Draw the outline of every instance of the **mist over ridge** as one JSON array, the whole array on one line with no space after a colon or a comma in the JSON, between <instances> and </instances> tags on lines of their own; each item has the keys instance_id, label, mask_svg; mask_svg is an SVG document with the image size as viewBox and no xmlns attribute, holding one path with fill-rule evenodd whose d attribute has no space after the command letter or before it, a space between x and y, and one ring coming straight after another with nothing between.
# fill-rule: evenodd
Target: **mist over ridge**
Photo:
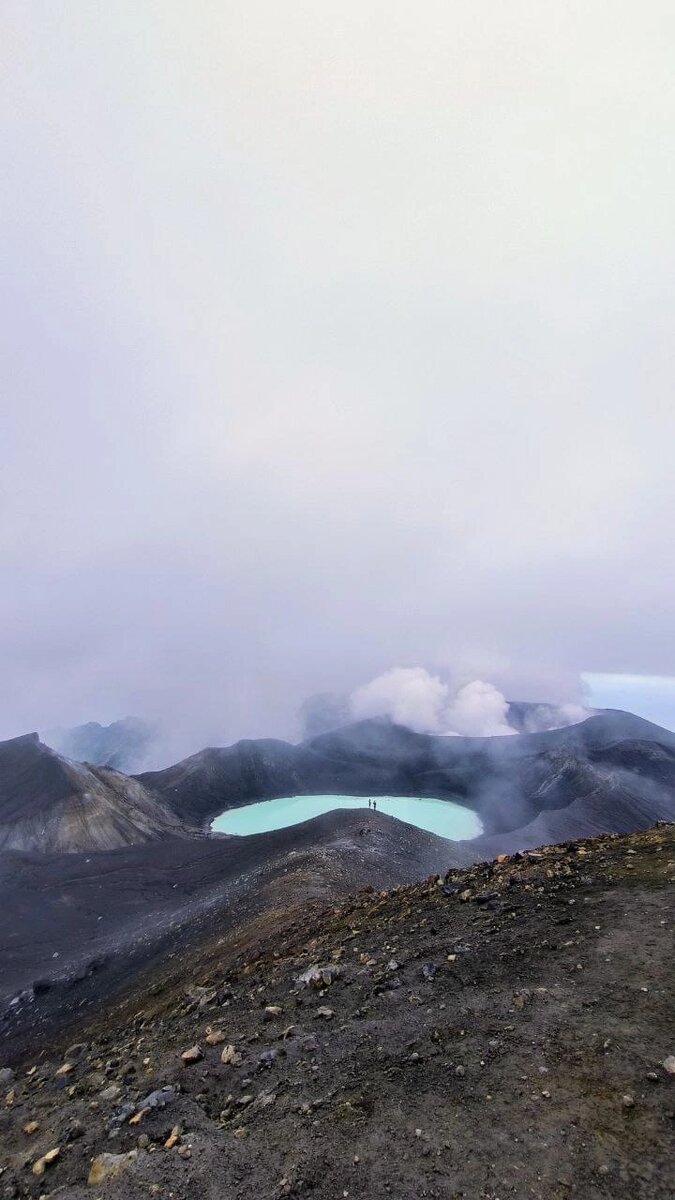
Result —
<instances>
[{"instance_id":1,"label":"mist over ridge","mask_svg":"<svg viewBox=\"0 0 675 1200\"><path fill-rule=\"evenodd\" d=\"M3 443L0 737L138 714L172 731L174 752L246 736L298 736L293 717L304 698L326 688L346 695L396 666L456 670L464 682L486 680L506 697L574 703L581 671L675 675L672 627L673 560L663 543L674 509L671 266L675 252L670 146L675 97L669 40L671 7L662 0L627 5L610 29L601 6L564 6L551 37L550 9L520 0L489 12L474 3L382 6L351 0L324 13L257 0L245 6L99 5L74 0L66 6L4 5L0 20L5 105L0 137L8 169L2 186L6 247L0 339L6 368Z\"/></svg>"},{"instance_id":2,"label":"mist over ridge","mask_svg":"<svg viewBox=\"0 0 675 1200\"><path fill-rule=\"evenodd\" d=\"M307 697L300 706L288 739L292 742L307 740L365 718L385 718L415 732L471 737L496 737L555 729L582 721L594 711L578 703L557 704L507 700L494 685L477 680L452 685L423 668L394 668L353 690L351 694L319 693ZM195 726L187 738L169 725L152 724L137 717L128 717L104 726L94 720L73 728L43 731L42 740L68 758L132 773L163 768L210 745L225 746L229 740L224 732L214 739L208 736L209 726Z\"/></svg>"}]
</instances>

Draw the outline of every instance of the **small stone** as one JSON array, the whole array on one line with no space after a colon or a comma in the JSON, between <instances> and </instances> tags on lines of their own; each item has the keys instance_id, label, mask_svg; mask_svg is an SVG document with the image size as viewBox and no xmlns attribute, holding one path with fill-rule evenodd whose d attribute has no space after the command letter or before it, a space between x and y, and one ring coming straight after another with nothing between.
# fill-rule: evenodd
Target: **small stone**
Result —
<instances>
[{"instance_id":1,"label":"small stone","mask_svg":"<svg viewBox=\"0 0 675 1200\"><path fill-rule=\"evenodd\" d=\"M311 986L318 989L329 986L341 975L341 969L337 964L331 963L324 966L315 965L310 967L296 979L296 987L302 987Z\"/></svg>"},{"instance_id":2,"label":"small stone","mask_svg":"<svg viewBox=\"0 0 675 1200\"><path fill-rule=\"evenodd\" d=\"M15 1072L10 1068L2 1068L0 1071L0 1087L6 1087L15 1081Z\"/></svg>"},{"instance_id":3,"label":"small stone","mask_svg":"<svg viewBox=\"0 0 675 1200\"><path fill-rule=\"evenodd\" d=\"M177 1149L177 1154L183 1159L191 1159L191 1148L188 1146L180 1145Z\"/></svg>"},{"instance_id":4,"label":"small stone","mask_svg":"<svg viewBox=\"0 0 675 1200\"><path fill-rule=\"evenodd\" d=\"M119 1084L113 1083L103 1090L100 1094L100 1099L104 1101L113 1101L117 1099L121 1093L122 1089Z\"/></svg>"},{"instance_id":5,"label":"small stone","mask_svg":"<svg viewBox=\"0 0 675 1200\"><path fill-rule=\"evenodd\" d=\"M270 1005L265 1007L263 1015L265 1020L271 1020L279 1016L283 1013L283 1008L278 1005Z\"/></svg>"},{"instance_id":6,"label":"small stone","mask_svg":"<svg viewBox=\"0 0 675 1200\"><path fill-rule=\"evenodd\" d=\"M626 1109L632 1109L635 1105L635 1099L633 1095L629 1093L627 1093L622 1096L622 1106Z\"/></svg>"},{"instance_id":7,"label":"small stone","mask_svg":"<svg viewBox=\"0 0 675 1200\"><path fill-rule=\"evenodd\" d=\"M59 1067L55 1073L55 1077L64 1077L69 1074L74 1070L74 1064L70 1062L66 1061Z\"/></svg>"},{"instance_id":8,"label":"small stone","mask_svg":"<svg viewBox=\"0 0 675 1200\"><path fill-rule=\"evenodd\" d=\"M455 1067L455 1075L458 1077L464 1077L466 1073L464 1066L460 1065Z\"/></svg>"},{"instance_id":9,"label":"small stone","mask_svg":"<svg viewBox=\"0 0 675 1200\"><path fill-rule=\"evenodd\" d=\"M67 1049L64 1057L66 1061L75 1062L79 1060L87 1051L87 1045L83 1043L76 1043Z\"/></svg>"},{"instance_id":10,"label":"small stone","mask_svg":"<svg viewBox=\"0 0 675 1200\"><path fill-rule=\"evenodd\" d=\"M186 1065L192 1065L197 1063L203 1059L203 1053L198 1045L194 1045L181 1053L180 1057L182 1062Z\"/></svg>"},{"instance_id":11,"label":"small stone","mask_svg":"<svg viewBox=\"0 0 675 1200\"><path fill-rule=\"evenodd\" d=\"M137 1104L137 1108L146 1112L155 1109L162 1109L173 1102L176 1097L176 1089L169 1085L152 1091L141 1101Z\"/></svg>"},{"instance_id":12,"label":"small stone","mask_svg":"<svg viewBox=\"0 0 675 1200\"><path fill-rule=\"evenodd\" d=\"M671 1075L675 1075L675 1055L670 1055L665 1058L662 1065L667 1074Z\"/></svg>"},{"instance_id":13,"label":"small stone","mask_svg":"<svg viewBox=\"0 0 675 1200\"><path fill-rule=\"evenodd\" d=\"M329 1020L333 1018L335 1012L330 1008L326 1006L320 1006L316 1012L316 1016Z\"/></svg>"},{"instance_id":14,"label":"small stone","mask_svg":"<svg viewBox=\"0 0 675 1200\"><path fill-rule=\"evenodd\" d=\"M46 1167L52 1164L60 1156L60 1147L55 1147L49 1151L35 1162L32 1167L32 1172L37 1176L41 1176L45 1173Z\"/></svg>"},{"instance_id":15,"label":"small stone","mask_svg":"<svg viewBox=\"0 0 675 1200\"><path fill-rule=\"evenodd\" d=\"M213 1030L209 1029L206 1034L205 1039L206 1043L211 1046L216 1046L223 1043L226 1039L224 1031L217 1029Z\"/></svg>"},{"instance_id":16,"label":"small stone","mask_svg":"<svg viewBox=\"0 0 675 1200\"><path fill-rule=\"evenodd\" d=\"M221 1062L226 1065L231 1065L235 1066L241 1064L242 1060L242 1056L236 1049L235 1045L227 1045L223 1050L221 1054Z\"/></svg>"},{"instance_id":17,"label":"small stone","mask_svg":"<svg viewBox=\"0 0 675 1200\"><path fill-rule=\"evenodd\" d=\"M172 1149L178 1142L182 1131L180 1124L173 1127L169 1136L164 1143L164 1147L167 1149Z\"/></svg>"},{"instance_id":18,"label":"small stone","mask_svg":"<svg viewBox=\"0 0 675 1200\"><path fill-rule=\"evenodd\" d=\"M22 1128L24 1133L29 1136L35 1133L39 1128L39 1123L34 1120L30 1120L24 1124Z\"/></svg>"},{"instance_id":19,"label":"small stone","mask_svg":"<svg viewBox=\"0 0 675 1200\"><path fill-rule=\"evenodd\" d=\"M94 1158L91 1165L87 1181L89 1185L96 1186L118 1175L121 1169L136 1158L138 1152L133 1150L125 1154L102 1153Z\"/></svg>"}]
</instances>

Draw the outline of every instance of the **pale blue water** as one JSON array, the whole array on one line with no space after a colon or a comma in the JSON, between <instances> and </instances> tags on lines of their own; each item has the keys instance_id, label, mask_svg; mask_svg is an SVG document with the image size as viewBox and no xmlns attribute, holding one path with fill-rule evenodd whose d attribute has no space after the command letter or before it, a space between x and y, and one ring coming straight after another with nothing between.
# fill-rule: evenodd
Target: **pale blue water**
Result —
<instances>
[{"instance_id":1,"label":"pale blue water","mask_svg":"<svg viewBox=\"0 0 675 1200\"><path fill-rule=\"evenodd\" d=\"M214 820L211 827L214 831L243 836L278 829L305 821L335 809L363 809L368 813L368 797L332 795L307 795L287 797L251 804L224 812ZM474 812L456 803L438 799L392 796L376 796L377 810L412 825L446 838L460 840L475 837L483 831L482 823Z\"/></svg>"}]
</instances>

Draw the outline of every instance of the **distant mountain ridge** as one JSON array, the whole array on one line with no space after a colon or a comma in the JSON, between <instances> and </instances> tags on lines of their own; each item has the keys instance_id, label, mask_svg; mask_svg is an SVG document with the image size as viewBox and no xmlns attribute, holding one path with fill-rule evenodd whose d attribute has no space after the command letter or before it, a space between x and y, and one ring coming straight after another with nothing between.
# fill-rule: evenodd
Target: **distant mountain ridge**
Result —
<instances>
[{"instance_id":1,"label":"distant mountain ridge","mask_svg":"<svg viewBox=\"0 0 675 1200\"><path fill-rule=\"evenodd\" d=\"M108 768L73 762L41 743L36 734L0 743L0 849L51 851L111 849L169 837L191 837L208 831L211 821L223 811L261 800L296 794L402 795L435 797L456 801L479 814L485 833L468 843L474 856L600 832L623 832L644 827L658 819L675 819L675 735L629 713L607 711L565 728L510 737L468 738L420 734L381 718L357 722L296 745L273 739L245 740L226 748L208 748L166 769L130 776Z\"/></svg>"},{"instance_id":2,"label":"distant mountain ridge","mask_svg":"<svg viewBox=\"0 0 675 1200\"><path fill-rule=\"evenodd\" d=\"M128 716L105 726L93 721L71 728L53 729L42 734L42 740L59 753L71 759L128 773L141 770L148 761L147 755L156 735L154 728L148 723L137 717Z\"/></svg>"},{"instance_id":3,"label":"distant mountain ridge","mask_svg":"<svg viewBox=\"0 0 675 1200\"><path fill-rule=\"evenodd\" d=\"M526 829L541 813L566 810L574 803L586 812L582 822L585 831L621 831L675 816L675 735L629 713L606 711L580 723L553 730L510 737L466 738L419 734L385 719L372 719L349 725L295 746L271 739L247 740L227 748L209 748L167 769L140 775L139 780L182 820L205 826L221 811L257 800L292 794L330 793L364 795L388 794L429 796L455 800L475 810L483 821L486 837ZM632 805L637 825L630 826Z\"/></svg>"}]
</instances>

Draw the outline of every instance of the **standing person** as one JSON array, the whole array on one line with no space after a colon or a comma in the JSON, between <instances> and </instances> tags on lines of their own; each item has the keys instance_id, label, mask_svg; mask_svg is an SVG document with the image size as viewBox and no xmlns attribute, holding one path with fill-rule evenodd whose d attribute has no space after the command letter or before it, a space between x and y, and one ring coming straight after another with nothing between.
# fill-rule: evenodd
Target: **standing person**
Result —
<instances>
[{"instance_id":1,"label":"standing person","mask_svg":"<svg viewBox=\"0 0 675 1200\"><path fill-rule=\"evenodd\" d=\"M377 801L373 800L373 810L376 811L376 802Z\"/></svg>"}]
</instances>

